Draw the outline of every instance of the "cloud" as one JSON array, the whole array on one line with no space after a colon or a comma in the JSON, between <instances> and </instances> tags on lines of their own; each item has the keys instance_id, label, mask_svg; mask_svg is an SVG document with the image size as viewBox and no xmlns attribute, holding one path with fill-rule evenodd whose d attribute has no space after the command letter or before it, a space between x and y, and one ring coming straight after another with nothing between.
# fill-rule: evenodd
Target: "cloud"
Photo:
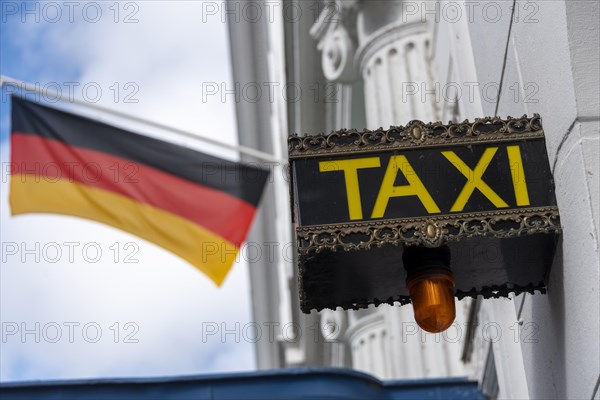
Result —
<instances>
[{"instance_id":1,"label":"cloud","mask_svg":"<svg viewBox=\"0 0 600 400\"><path fill-rule=\"evenodd\" d=\"M232 340L201 342L204 322L246 323L251 321L247 268L243 261L235 265L222 288L216 288L207 278L181 259L141 239L96 223L69 217L46 215L10 216L8 212L8 181L2 175L0 209L2 244L16 244L19 253L9 256L4 253L0 273L0 309L3 328L10 329L17 323L20 332L3 339L0 360L1 380L57 379L114 376L170 375L254 368L254 352L252 343ZM2 44L10 49L11 61L3 64L2 74L67 90L70 81L76 96L84 96L83 88L87 86L91 100L95 86L102 89L97 104L231 143L236 143L233 96L225 104L217 96L202 102L203 83L214 82L231 86L226 25L216 18L201 24L202 7L199 2L135 2L135 23L124 23L123 18L134 10L119 2L120 14L117 22L109 8L118 3L102 2L102 18L93 24L75 13L74 23L65 18L55 23L24 21L14 15L4 26ZM78 112L136 130L173 139L168 133L79 108ZM69 322L79 323L76 330L88 324L90 336L96 324L103 330L100 341L91 344L80 330L71 343L67 338ZM188 140L180 140L192 147L233 159L235 154ZM97 262L90 262L82 251L87 244L89 252L99 247L102 254ZM49 252L60 249L62 256L57 262L50 262L55 253L35 259L35 252L42 254L44 247ZM55 343L49 342L55 325L62 326L62 338ZM36 343L34 332L21 337L23 328L36 331L36 322L42 338ZM137 343L123 343L124 336L136 329ZM76 242L73 263L68 259L69 242ZM137 263L127 263L124 258L134 250ZM1 159L7 161L8 149L3 145Z\"/></svg>"}]
</instances>

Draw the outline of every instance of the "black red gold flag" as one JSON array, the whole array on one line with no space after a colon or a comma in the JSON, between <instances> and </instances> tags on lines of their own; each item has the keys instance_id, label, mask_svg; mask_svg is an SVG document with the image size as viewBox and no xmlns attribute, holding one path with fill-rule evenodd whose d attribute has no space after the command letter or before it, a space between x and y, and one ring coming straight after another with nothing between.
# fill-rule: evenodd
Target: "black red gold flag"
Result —
<instances>
[{"instance_id":1,"label":"black red gold flag","mask_svg":"<svg viewBox=\"0 0 600 400\"><path fill-rule=\"evenodd\" d=\"M12 215L32 213L52 213L74 216L92 220L112 226L152 242L183 258L204 273L219 286L225 279L248 232L269 174L267 170L218 158L181 146L131 132L19 98L12 97L10 205Z\"/></svg>"}]
</instances>

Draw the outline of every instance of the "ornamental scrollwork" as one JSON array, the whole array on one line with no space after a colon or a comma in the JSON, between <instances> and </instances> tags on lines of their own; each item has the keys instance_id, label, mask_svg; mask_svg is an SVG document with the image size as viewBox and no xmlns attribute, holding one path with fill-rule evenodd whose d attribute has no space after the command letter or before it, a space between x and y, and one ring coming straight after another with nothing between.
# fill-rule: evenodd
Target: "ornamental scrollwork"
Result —
<instances>
[{"instance_id":1,"label":"ornamental scrollwork","mask_svg":"<svg viewBox=\"0 0 600 400\"><path fill-rule=\"evenodd\" d=\"M510 293L514 293L515 296L524 293L534 294L538 292L542 294L546 294L546 288L544 282L532 283L525 285L519 285L506 283L502 285L496 285L477 288L473 288L467 291L461 290L457 290L455 295L460 300L469 297L475 299L482 296L484 299L495 298L508 298ZM406 305L411 303L410 296L396 295L385 299L371 298L356 298L340 302L337 306L341 307L345 310L357 310L369 307L370 303L376 306L383 304L394 305ZM305 297L301 297L301 308L309 310L313 309L320 311L330 309L317 304Z\"/></svg>"},{"instance_id":2,"label":"ornamental scrollwork","mask_svg":"<svg viewBox=\"0 0 600 400\"><path fill-rule=\"evenodd\" d=\"M342 129L328 134L301 136L292 133L288 138L289 158L342 154L350 152L355 153L398 149L414 147L439 147L463 144L494 142L505 140L536 138L543 138L543 130L540 115L535 113L533 117L523 116L519 118L508 117L504 119L497 117L478 118L473 121L453 122L446 124L440 122L426 123L415 120L411 121L405 126L392 126L388 129L381 128L373 130Z\"/></svg>"},{"instance_id":3,"label":"ornamental scrollwork","mask_svg":"<svg viewBox=\"0 0 600 400\"><path fill-rule=\"evenodd\" d=\"M410 218L312 226L296 227L299 254L305 255L327 251L344 251L365 250L389 244L397 245L437 247L447 242L458 241L462 238L480 236L504 239L539 233L561 233L558 207L531 208L435 216L437 217Z\"/></svg>"}]
</instances>

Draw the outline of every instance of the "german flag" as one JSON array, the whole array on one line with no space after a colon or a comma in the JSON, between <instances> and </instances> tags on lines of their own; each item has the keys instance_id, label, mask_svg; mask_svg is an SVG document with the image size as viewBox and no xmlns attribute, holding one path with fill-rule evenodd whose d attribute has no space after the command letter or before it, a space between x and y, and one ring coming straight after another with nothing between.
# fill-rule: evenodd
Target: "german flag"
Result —
<instances>
[{"instance_id":1,"label":"german flag","mask_svg":"<svg viewBox=\"0 0 600 400\"><path fill-rule=\"evenodd\" d=\"M218 285L222 283L231 267L249 229L269 173L263 169L228 161L173 144L127 131L95 121L34 103L17 97L12 97L11 159L10 204L12 215L31 213L55 213L85 218L106 224L146 239L178 255L206 274Z\"/></svg>"}]
</instances>

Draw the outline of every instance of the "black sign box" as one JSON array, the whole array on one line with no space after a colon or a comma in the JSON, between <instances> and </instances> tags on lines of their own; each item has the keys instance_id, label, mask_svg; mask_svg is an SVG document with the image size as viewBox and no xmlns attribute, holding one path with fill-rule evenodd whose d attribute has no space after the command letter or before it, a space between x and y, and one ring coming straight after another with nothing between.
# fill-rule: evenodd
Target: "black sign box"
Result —
<instances>
[{"instance_id":1,"label":"black sign box","mask_svg":"<svg viewBox=\"0 0 600 400\"><path fill-rule=\"evenodd\" d=\"M509 292L545 291L545 279L552 262L560 228L553 184L540 117L514 119L487 118L450 124L411 122L405 127L392 127L388 130L365 131L343 130L326 135L289 137L292 209L298 243L301 308L305 312L327 308L359 308L374 304L410 301L404 282L406 277L402 262L403 247L414 245L434 247L446 244L450 247L458 297L482 295L486 297L507 296Z\"/></svg>"}]
</instances>

